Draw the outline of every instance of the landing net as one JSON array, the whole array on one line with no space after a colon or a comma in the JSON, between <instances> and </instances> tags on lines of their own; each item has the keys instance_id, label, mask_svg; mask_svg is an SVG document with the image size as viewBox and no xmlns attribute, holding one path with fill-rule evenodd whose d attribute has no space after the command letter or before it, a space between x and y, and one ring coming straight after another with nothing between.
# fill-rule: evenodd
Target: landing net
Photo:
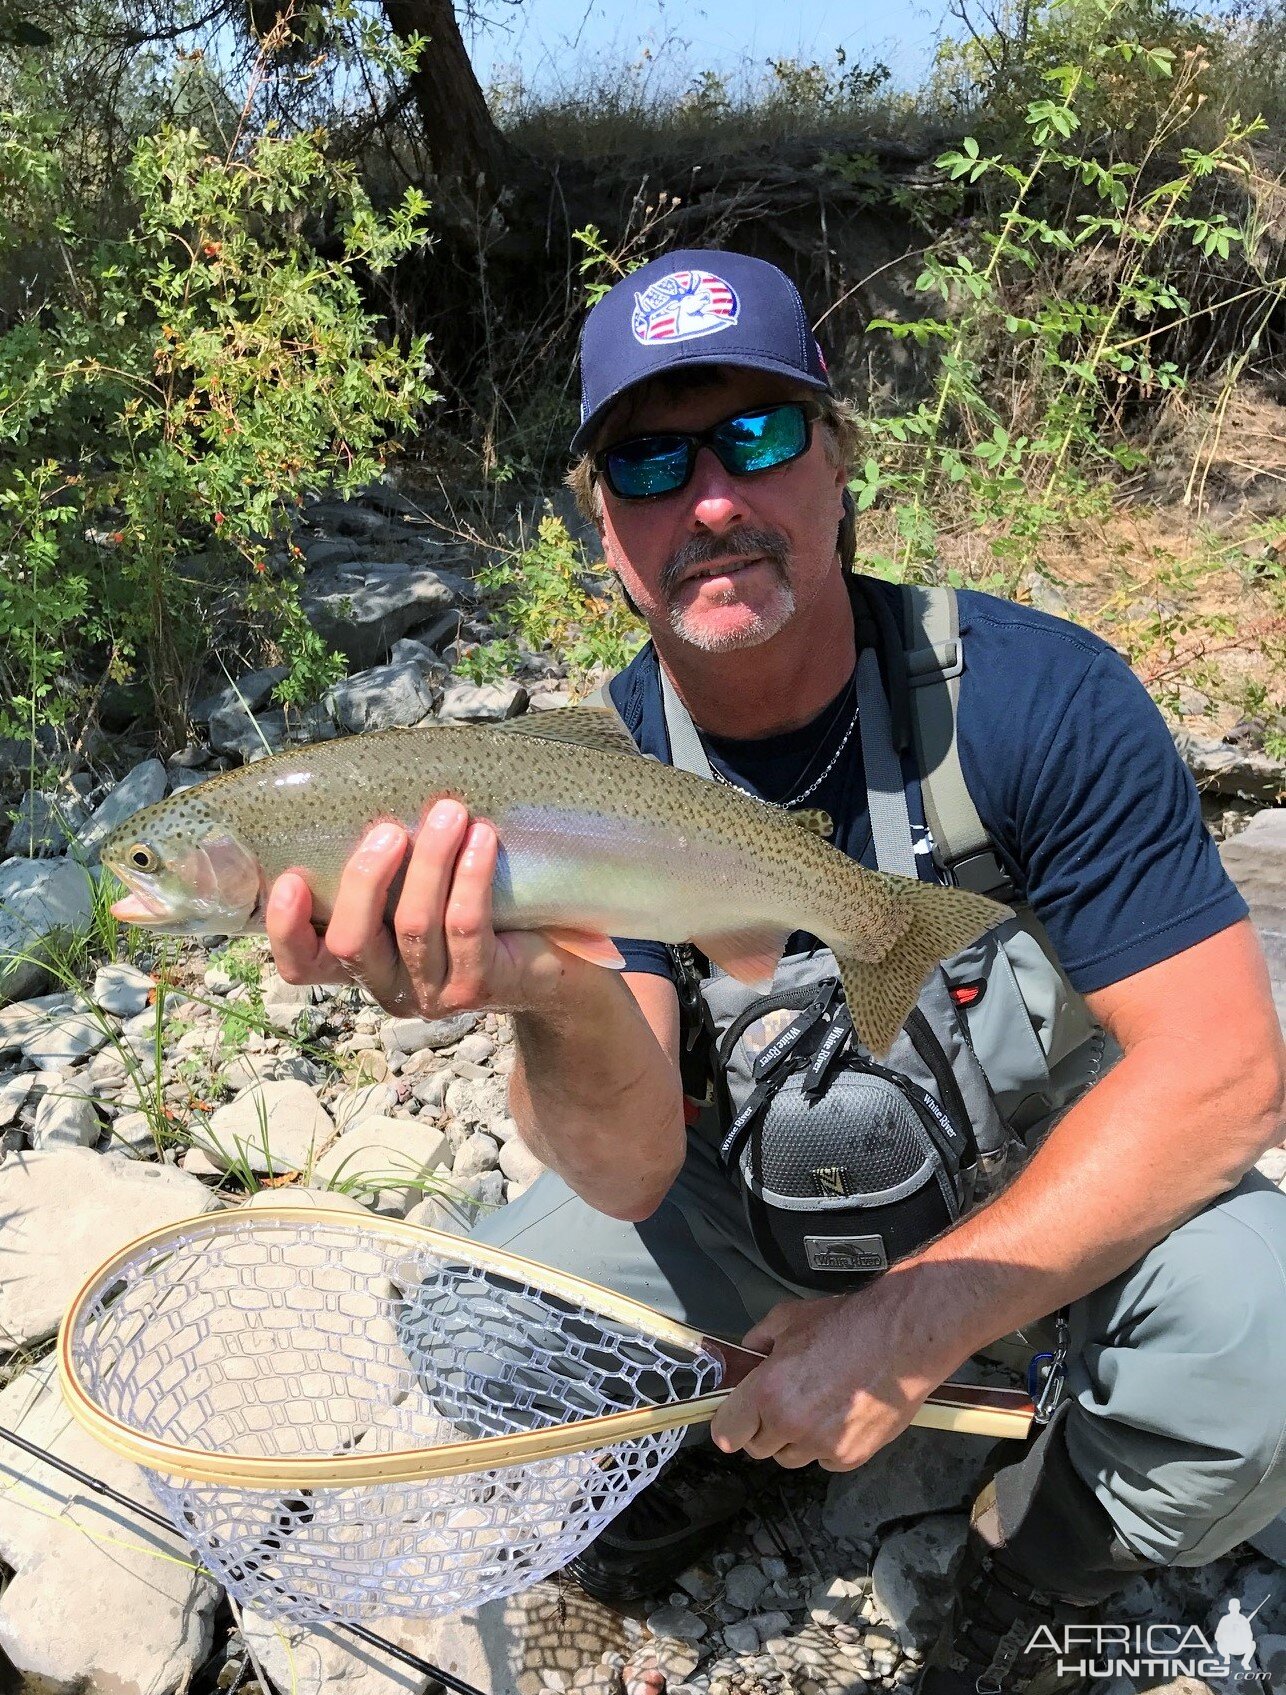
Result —
<instances>
[{"instance_id":1,"label":"landing net","mask_svg":"<svg viewBox=\"0 0 1286 1695\"><path fill-rule=\"evenodd\" d=\"M221 1212L156 1232L121 1252L91 1277L70 1309L60 1337L60 1373L71 1410L97 1437L139 1463L173 1524L238 1600L273 1616L309 1621L448 1614L521 1589L565 1565L653 1478L681 1441L685 1417L708 1417L723 1364L696 1333L610 1293L469 1241L374 1217L286 1208Z\"/></svg>"}]
</instances>

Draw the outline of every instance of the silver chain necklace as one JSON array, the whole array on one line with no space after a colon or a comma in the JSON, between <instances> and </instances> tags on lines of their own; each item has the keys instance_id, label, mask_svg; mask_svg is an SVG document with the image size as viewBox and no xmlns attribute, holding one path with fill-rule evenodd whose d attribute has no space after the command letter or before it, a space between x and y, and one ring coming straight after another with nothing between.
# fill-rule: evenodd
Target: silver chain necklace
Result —
<instances>
[{"instance_id":1,"label":"silver chain necklace","mask_svg":"<svg viewBox=\"0 0 1286 1695\"><path fill-rule=\"evenodd\" d=\"M801 804L817 791L831 773L848 744L858 724L859 712L859 703L855 703L853 716L841 740L824 768L809 786L794 795L779 801L772 801L743 788L720 772L710 763L711 774L717 783L747 795L765 805L793 808Z\"/></svg>"}]
</instances>

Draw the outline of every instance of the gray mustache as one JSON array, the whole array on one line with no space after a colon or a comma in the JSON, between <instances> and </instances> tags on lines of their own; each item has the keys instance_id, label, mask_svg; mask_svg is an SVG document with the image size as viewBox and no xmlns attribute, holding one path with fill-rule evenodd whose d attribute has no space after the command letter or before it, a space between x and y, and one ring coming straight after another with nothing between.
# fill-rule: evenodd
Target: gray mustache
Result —
<instances>
[{"instance_id":1,"label":"gray mustache","mask_svg":"<svg viewBox=\"0 0 1286 1695\"><path fill-rule=\"evenodd\" d=\"M670 595L686 572L718 561L762 556L784 572L789 556L788 542L780 532L767 528L738 528L721 537L703 533L692 536L667 562L662 572L660 585L663 595Z\"/></svg>"}]
</instances>

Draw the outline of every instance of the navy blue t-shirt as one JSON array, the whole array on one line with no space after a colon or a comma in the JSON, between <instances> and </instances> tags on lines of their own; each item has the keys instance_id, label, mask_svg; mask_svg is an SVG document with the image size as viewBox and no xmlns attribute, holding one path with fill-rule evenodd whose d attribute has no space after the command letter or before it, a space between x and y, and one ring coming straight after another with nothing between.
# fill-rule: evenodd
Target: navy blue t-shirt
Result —
<instances>
[{"instance_id":1,"label":"navy blue t-shirt","mask_svg":"<svg viewBox=\"0 0 1286 1695\"><path fill-rule=\"evenodd\" d=\"M1245 917L1248 908L1229 878L1201 818L1196 788L1155 705L1123 660L1101 639L1071 623L980 592L958 592L963 662L958 715L959 754L969 792L1006 870L1045 928L1068 977L1080 993L1093 992L1174 955ZM754 741L701 736L711 765L740 786L773 801L796 794L824 770L853 714L854 694L848 685L808 726ZM835 845L871 869L875 867L859 734L853 734L833 769L805 803L831 814ZM670 762L655 653L650 644L610 683L611 698L641 750ZM914 761L907 755L908 801L921 877L935 879ZM672 976L670 957L662 944L617 937L628 969ZM900 625L900 592L877 578L860 578L865 592L883 594ZM799 932L786 945L792 953L817 945Z\"/></svg>"}]
</instances>

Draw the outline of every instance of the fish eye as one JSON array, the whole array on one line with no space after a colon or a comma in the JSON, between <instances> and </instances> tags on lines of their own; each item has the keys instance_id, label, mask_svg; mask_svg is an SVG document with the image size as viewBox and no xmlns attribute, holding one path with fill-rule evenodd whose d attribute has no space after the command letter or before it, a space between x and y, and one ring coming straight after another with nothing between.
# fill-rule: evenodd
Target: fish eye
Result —
<instances>
[{"instance_id":1,"label":"fish eye","mask_svg":"<svg viewBox=\"0 0 1286 1695\"><path fill-rule=\"evenodd\" d=\"M136 843L129 848L125 856L126 863L132 868L141 872L149 873L158 870L160 866L159 856L146 844Z\"/></svg>"}]
</instances>

